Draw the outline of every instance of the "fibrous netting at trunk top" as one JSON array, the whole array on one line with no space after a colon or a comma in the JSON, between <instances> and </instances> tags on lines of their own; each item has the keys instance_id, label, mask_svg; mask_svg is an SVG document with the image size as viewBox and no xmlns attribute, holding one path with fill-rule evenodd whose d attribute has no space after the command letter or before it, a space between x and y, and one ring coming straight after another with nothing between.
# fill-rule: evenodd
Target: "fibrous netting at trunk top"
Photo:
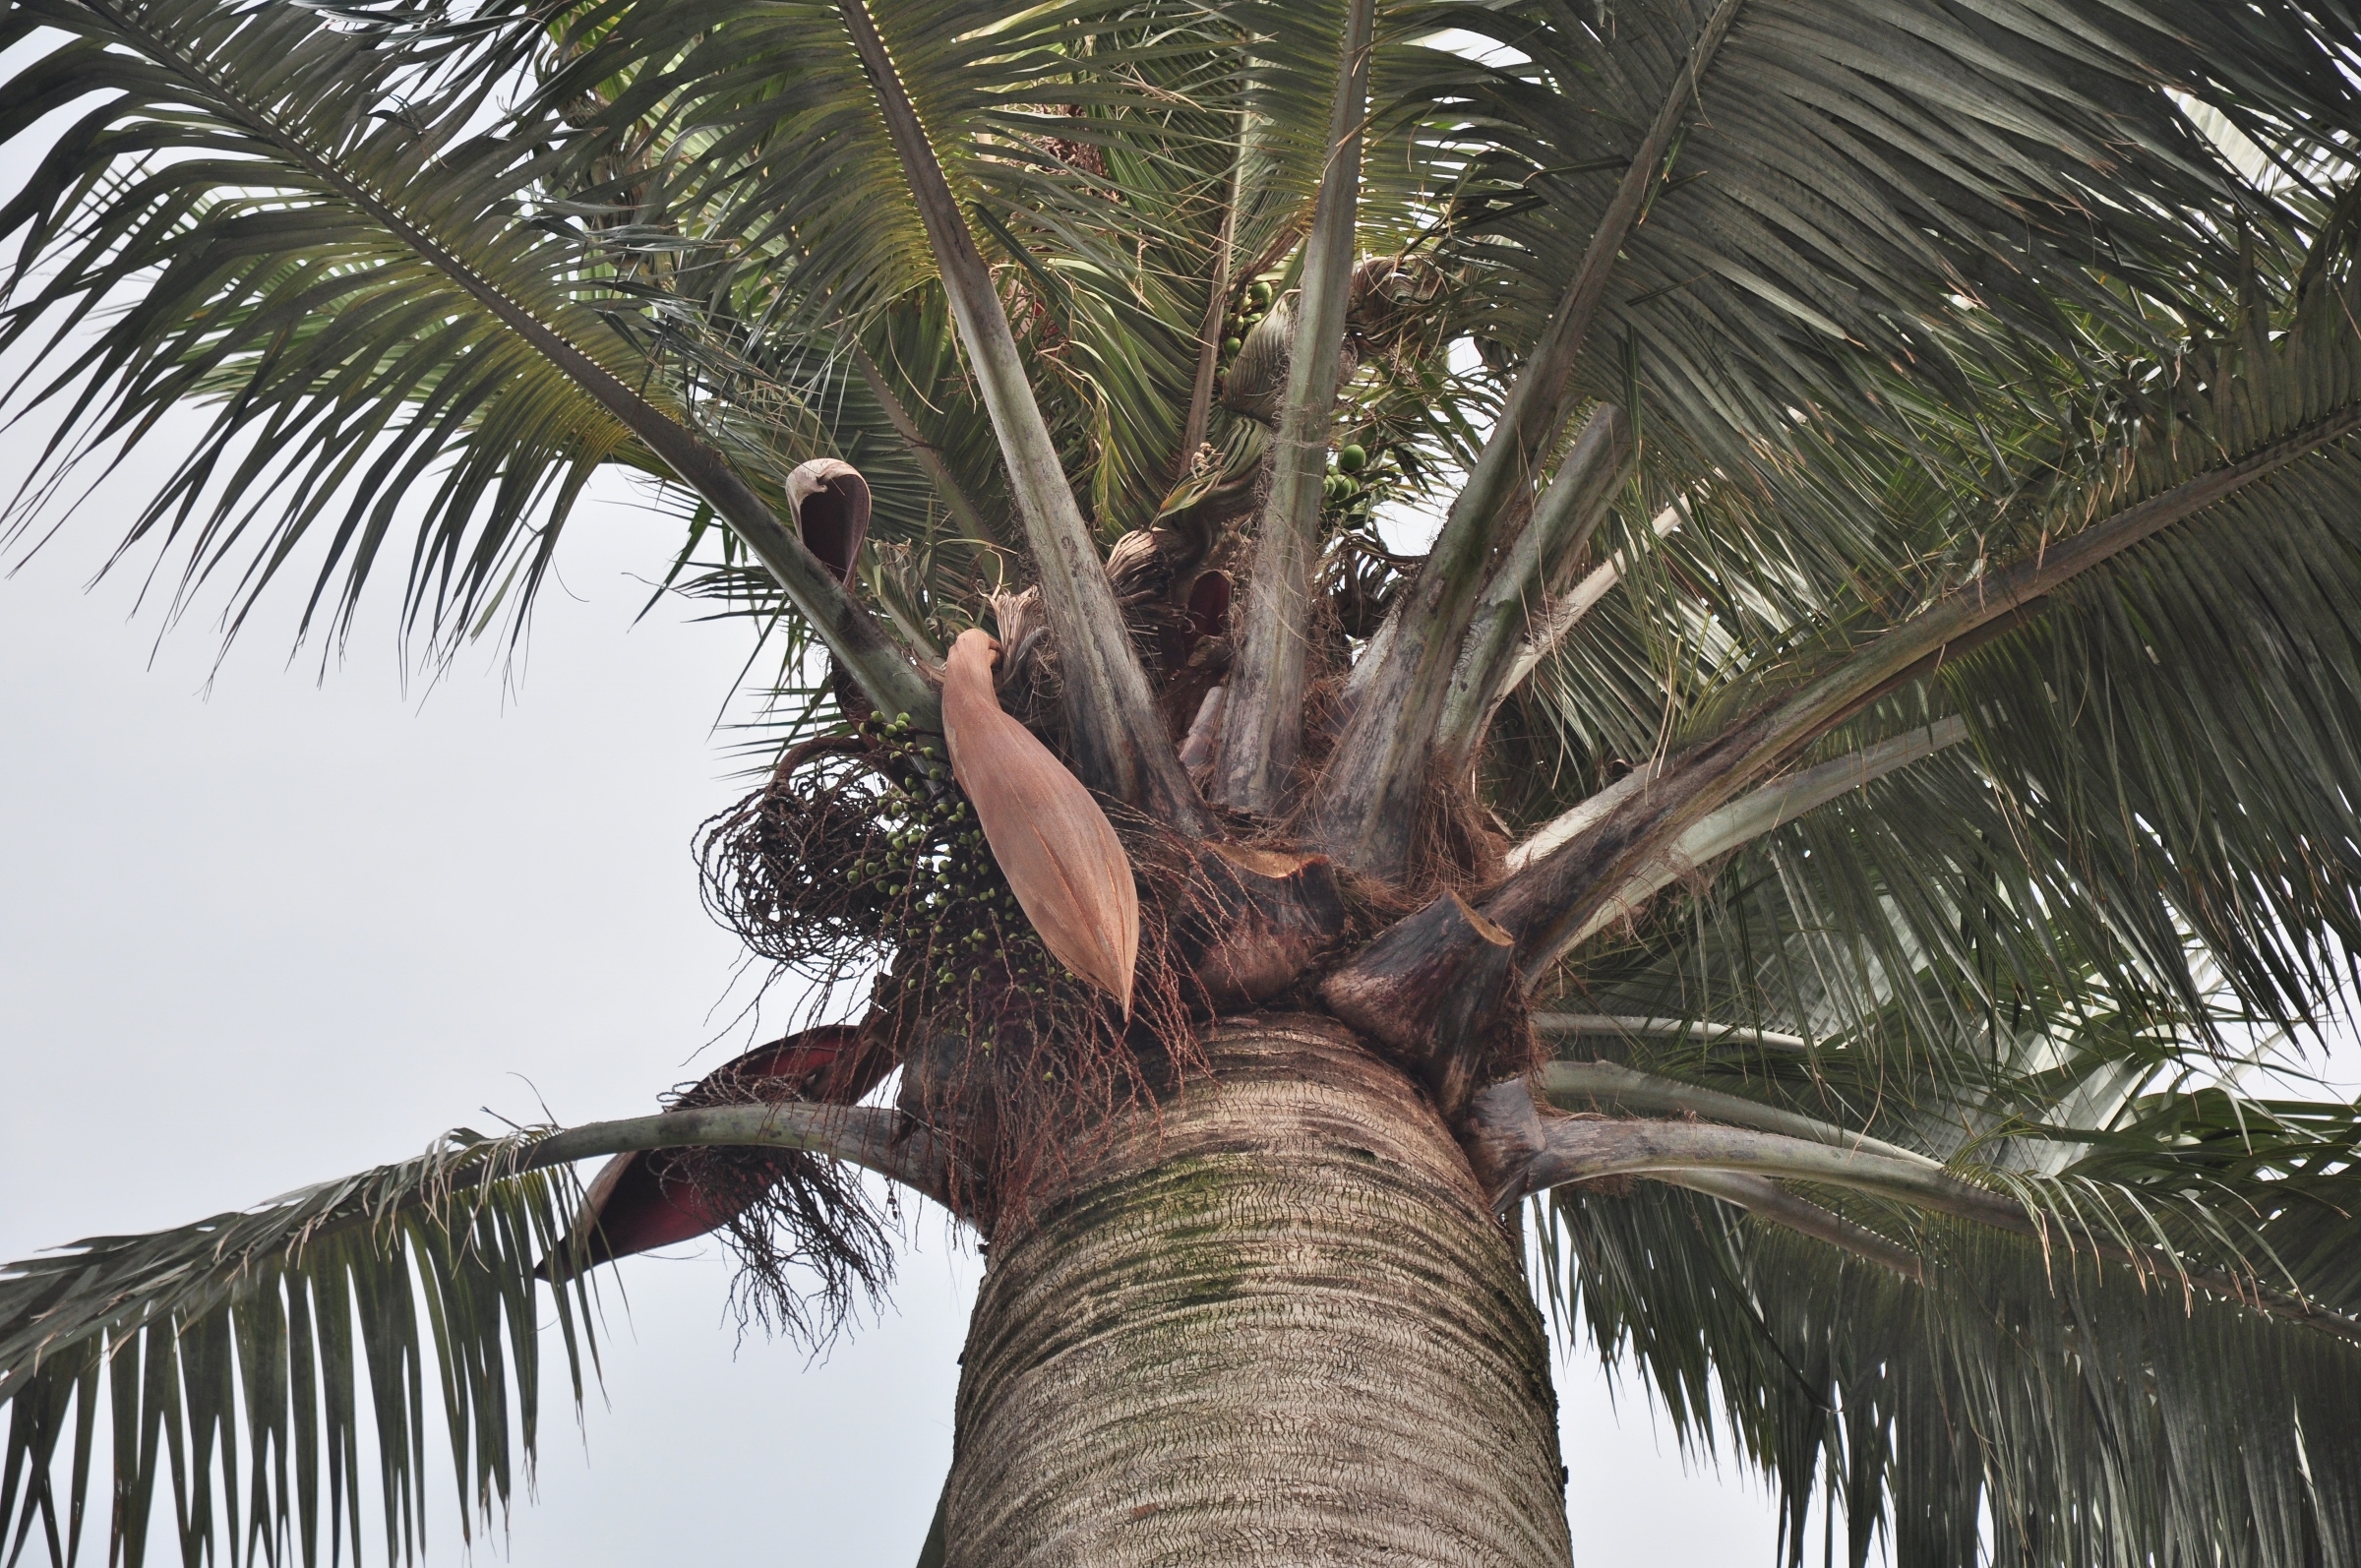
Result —
<instances>
[{"instance_id":1,"label":"fibrous netting at trunk top","mask_svg":"<svg viewBox=\"0 0 2361 1568\"><path fill-rule=\"evenodd\" d=\"M905 720L877 717L790 749L762 788L704 823L698 841L706 906L757 955L815 985L820 1003L867 980L872 1009L859 1025L865 1045L901 1069L900 1108L958 1151L949 1176L953 1206L988 1230L1054 1185L1125 1110L1152 1106L1156 1093L1198 1063L1182 971L1171 958L1167 916L1157 898L1142 898L1141 958L1131 1018L1051 956L1019 908L935 737L913 733ZM1185 853L1145 820L1116 814L1130 856L1152 881L1185 877Z\"/></svg>"}]
</instances>

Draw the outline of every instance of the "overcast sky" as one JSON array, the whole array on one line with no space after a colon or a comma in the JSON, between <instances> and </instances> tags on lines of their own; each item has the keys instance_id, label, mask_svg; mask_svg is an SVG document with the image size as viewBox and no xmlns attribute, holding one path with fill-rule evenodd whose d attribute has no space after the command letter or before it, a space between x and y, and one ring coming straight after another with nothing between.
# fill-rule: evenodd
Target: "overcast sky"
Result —
<instances>
[{"instance_id":1,"label":"overcast sky","mask_svg":"<svg viewBox=\"0 0 2361 1568\"><path fill-rule=\"evenodd\" d=\"M694 625L673 605L631 625L675 537L620 491L576 518L518 671L481 652L430 691L401 682L385 583L346 659L321 682L316 649L288 664L290 595L212 671L219 641L202 616L163 635L154 605L135 612L136 569L83 591L122 516L107 500L0 586L0 1259L91 1234L166 1227L409 1153L450 1125L627 1116L752 1041L734 942L699 910L688 846L696 824L744 789L714 716L747 652L739 628ZM977 1271L938 1209L918 1212L891 1307L816 1365L790 1345L738 1335L725 1313L727 1264L711 1245L621 1265L603 1385L576 1433L563 1419L548 1425L537 1495L478 1556L533 1568L665 1561L780 1561L903 1568L914 1560L946 1466L958 1346ZM1561 1376L1578 1560L1588 1567L1770 1561L1774 1514L1759 1481L1691 1471L1635 1394L1619 1413L1587 1355ZM464 1561L447 1499L427 1563ZM22 471L24 439L0 437L0 474Z\"/></svg>"}]
</instances>

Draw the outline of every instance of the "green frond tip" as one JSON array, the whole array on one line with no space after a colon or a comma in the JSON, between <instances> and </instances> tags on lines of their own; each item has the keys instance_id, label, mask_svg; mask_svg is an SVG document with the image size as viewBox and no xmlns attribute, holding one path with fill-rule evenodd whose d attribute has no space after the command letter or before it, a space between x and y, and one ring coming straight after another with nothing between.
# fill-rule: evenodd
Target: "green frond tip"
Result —
<instances>
[{"instance_id":1,"label":"green frond tip","mask_svg":"<svg viewBox=\"0 0 2361 1568\"><path fill-rule=\"evenodd\" d=\"M1870 1207L1847 1216L1907 1236L1925 1264L1925 1286L1716 1201L1645 1181L1627 1193L1562 1188L1539 1214L1545 1300L1562 1334L1583 1336L1661 1407L1686 1450L1739 1452L1761 1469L1782 1505L1785 1565L1837 1558L1806 1536L1806 1514L1819 1507L1853 1568L1865 1568L1881 1535L1896 1564L2014 1563L2051 1568L2203 1560L2226 1568L2335 1561L2361 1520L2361 1351L2089 1258L2068 1258L2029 1239L1936 1220L1908 1230Z\"/></svg>"},{"instance_id":2,"label":"green frond tip","mask_svg":"<svg viewBox=\"0 0 2361 1568\"><path fill-rule=\"evenodd\" d=\"M579 1197L568 1171L523 1169L539 1131L492 1139L462 1130L448 1134L424 1155L164 1233L85 1239L52 1255L0 1267L0 1401L10 1412L5 1463L0 1469L0 1562L17 1562L38 1534L55 1564L76 1562L87 1536L105 1529L109 1563L141 1564L153 1531L176 1536L183 1562L303 1562L362 1560L364 1451L374 1449L388 1561L409 1560L423 1544L431 1380L440 1399L464 1534L508 1507L521 1457L528 1473L541 1412L535 1262L560 1242ZM596 1367L587 1287L580 1281L552 1289L572 1392L579 1405L585 1357ZM102 1436L113 1476L91 1513L91 1468ZM169 1512L154 1520L158 1478L169 1482ZM363 1442L363 1388L373 1427Z\"/></svg>"}]
</instances>

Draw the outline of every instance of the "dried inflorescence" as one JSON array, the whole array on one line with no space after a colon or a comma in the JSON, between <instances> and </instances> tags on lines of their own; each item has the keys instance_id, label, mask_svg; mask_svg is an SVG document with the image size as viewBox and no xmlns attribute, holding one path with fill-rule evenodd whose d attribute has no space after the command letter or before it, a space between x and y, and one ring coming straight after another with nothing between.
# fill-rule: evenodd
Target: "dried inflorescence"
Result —
<instances>
[{"instance_id":1,"label":"dried inflorescence","mask_svg":"<svg viewBox=\"0 0 2361 1568\"><path fill-rule=\"evenodd\" d=\"M699 857L706 907L759 957L827 987L937 942L945 915L962 907L973 929L997 930L1016 917L1013 898L997 881L972 814L953 784L939 737L913 735L906 715L888 721L874 715L856 727L794 747L782 757L767 785L702 825Z\"/></svg>"},{"instance_id":2,"label":"dried inflorescence","mask_svg":"<svg viewBox=\"0 0 2361 1568\"><path fill-rule=\"evenodd\" d=\"M1040 942L992 858L972 810L952 779L939 738L914 732L905 718L877 719L790 750L763 788L704 824L699 853L707 907L759 956L829 989L869 975L872 1010L862 1030L901 1070L900 1105L919 1122L950 1137L960 1156L952 1176L954 1203L988 1229L1053 1187L1121 1111L1150 1102L1156 1089L1193 1061L1193 1032L1179 971L1173 966L1154 868L1175 858L1144 818L1119 821L1132 861L1148 874L1132 1017L1127 1021L1103 993L1065 971Z\"/></svg>"}]
</instances>

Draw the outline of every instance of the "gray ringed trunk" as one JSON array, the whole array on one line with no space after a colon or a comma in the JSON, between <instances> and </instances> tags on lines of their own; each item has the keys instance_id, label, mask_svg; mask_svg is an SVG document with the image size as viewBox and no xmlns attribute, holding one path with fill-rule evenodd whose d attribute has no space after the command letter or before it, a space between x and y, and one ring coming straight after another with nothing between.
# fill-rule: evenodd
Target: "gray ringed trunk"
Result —
<instances>
[{"instance_id":1,"label":"gray ringed trunk","mask_svg":"<svg viewBox=\"0 0 2361 1568\"><path fill-rule=\"evenodd\" d=\"M1513 1239L1495 1220L1448 1129L1406 1078L1330 1018L1267 1015L1222 1022L1205 1041L1213 1072L1132 1127L1028 1229L993 1248L964 1354L946 1515L948 1568L1129 1568L1133 1565L1485 1564L1489 1568L1566 1568L1570 1547L1546 1341Z\"/></svg>"}]
</instances>

